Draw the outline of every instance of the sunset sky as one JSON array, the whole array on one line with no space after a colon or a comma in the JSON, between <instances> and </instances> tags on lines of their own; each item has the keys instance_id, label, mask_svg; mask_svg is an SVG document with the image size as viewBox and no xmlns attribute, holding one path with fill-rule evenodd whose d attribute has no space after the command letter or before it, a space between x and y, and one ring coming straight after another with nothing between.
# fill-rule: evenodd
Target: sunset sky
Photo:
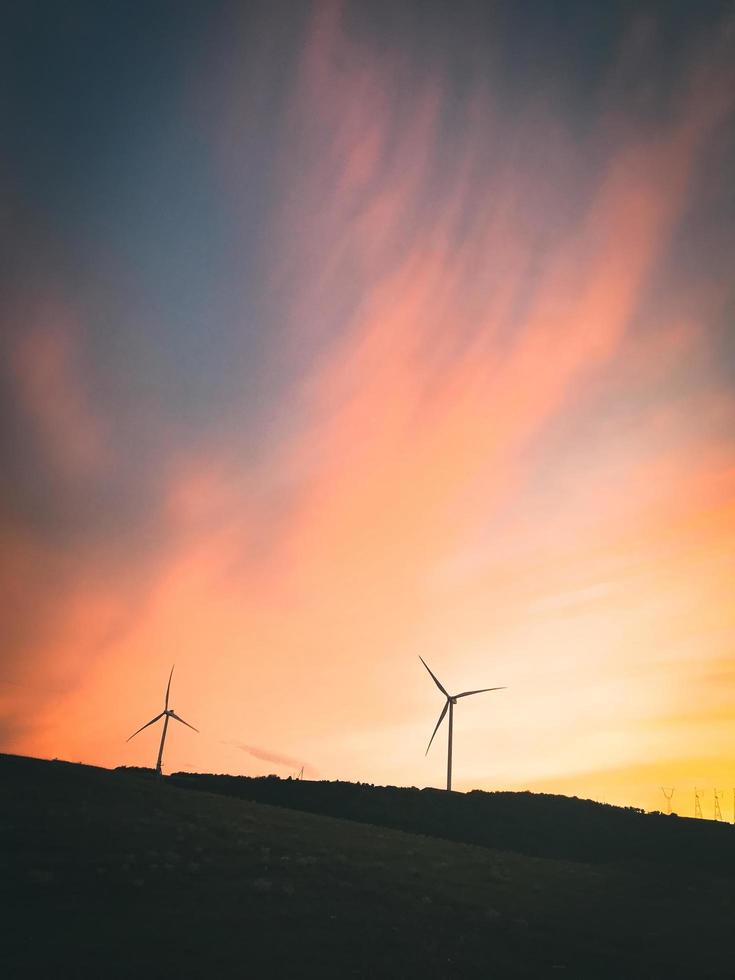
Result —
<instances>
[{"instance_id":1,"label":"sunset sky","mask_svg":"<svg viewBox=\"0 0 735 980\"><path fill-rule=\"evenodd\" d=\"M659 786L677 786L673 808L691 815L696 784L709 817L716 786L731 820L735 765L735 12L731 3L458 2L17 3L4 15L2 49L0 479L2 625L0 629L0 750L105 765L154 765L160 730L125 738L159 711L172 662L172 707L202 733L170 726L164 769L288 775L406 785L444 785L446 730L423 755L443 701L418 659L421 654L450 691L507 684L507 690L463 700L454 714L454 787L557 792L649 808L666 808Z\"/></svg>"}]
</instances>

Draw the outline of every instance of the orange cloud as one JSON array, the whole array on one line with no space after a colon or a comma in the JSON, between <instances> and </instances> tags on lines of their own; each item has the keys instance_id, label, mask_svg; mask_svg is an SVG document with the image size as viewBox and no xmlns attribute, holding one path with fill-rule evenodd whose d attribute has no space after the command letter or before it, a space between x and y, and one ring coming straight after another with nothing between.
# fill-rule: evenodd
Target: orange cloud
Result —
<instances>
[{"instance_id":1,"label":"orange cloud","mask_svg":"<svg viewBox=\"0 0 735 980\"><path fill-rule=\"evenodd\" d=\"M78 327L66 310L49 307L30 322L15 348L12 365L20 403L32 421L40 444L46 457L63 478L86 478L98 474L111 458L111 448L105 437L104 425L94 408L86 388L86 380L79 359Z\"/></svg>"},{"instance_id":2,"label":"orange cloud","mask_svg":"<svg viewBox=\"0 0 735 980\"><path fill-rule=\"evenodd\" d=\"M728 392L682 393L677 380L710 336L706 301L689 297L686 321L648 312L654 280L662 273L681 218L692 204L693 174L730 103L706 101L699 76L677 114L647 134L604 123L581 147L562 131L549 144L549 168L580 178L538 190L539 167L518 155L529 119L505 119L482 88L466 110L451 118L440 71L424 79L394 52L349 40L336 8L320 4L284 125L279 204L267 234L268 284L289 335L288 347L270 357L297 378L278 414L277 439L253 465L237 438L166 460L153 502L167 524L154 569L135 583L142 598L118 632L115 592L87 580L66 602L62 629L44 647L84 674L71 694L45 712L39 732L17 736L22 749L115 764L153 761L155 736L147 733L126 748L123 739L137 719L156 712L169 664L176 661L175 699L203 736L176 732L166 764L242 772L244 754L289 765L308 756L329 776L387 782L440 781L443 750L421 760L437 704L417 662L421 652L453 686L508 684L504 697L464 707L457 720L457 785L578 788L578 795L614 792L619 802L641 791L641 762L690 778L689 762L670 764L688 737L697 738L696 756L723 760L720 725L702 726L682 714L694 678L706 718L718 683L725 705L735 701L733 680L701 666L720 664L734 624L721 572L735 532L732 446L722 433L735 408ZM102 430L73 380L73 357L63 344L37 341L19 360L24 396L42 432L79 471L92 472L103 456ZM607 146L604 167L587 169L577 158ZM548 208L528 211L528 197ZM278 745L278 756L254 748Z\"/></svg>"}]
</instances>

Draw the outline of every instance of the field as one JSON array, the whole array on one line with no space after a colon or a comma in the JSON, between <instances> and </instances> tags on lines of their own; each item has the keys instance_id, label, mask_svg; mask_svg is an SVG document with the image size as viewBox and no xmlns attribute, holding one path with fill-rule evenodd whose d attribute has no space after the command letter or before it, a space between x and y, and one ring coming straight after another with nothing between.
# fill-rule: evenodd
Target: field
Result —
<instances>
[{"instance_id":1,"label":"field","mask_svg":"<svg viewBox=\"0 0 735 980\"><path fill-rule=\"evenodd\" d=\"M2 923L0 973L4 977L258 977L583 978L732 977L731 932L734 909L730 871L671 862L561 860L440 839L192 789L132 771L116 771L0 755L4 803L0 814Z\"/></svg>"}]
</instances>

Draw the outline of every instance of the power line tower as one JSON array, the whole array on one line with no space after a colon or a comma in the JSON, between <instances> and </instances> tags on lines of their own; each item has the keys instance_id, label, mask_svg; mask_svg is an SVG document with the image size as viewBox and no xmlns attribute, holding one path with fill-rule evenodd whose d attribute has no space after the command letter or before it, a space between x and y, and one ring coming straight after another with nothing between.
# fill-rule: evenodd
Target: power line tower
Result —
<instances>
[{"instance_id":1,"label":"power line tower","mask_svg":"<svg viewBox=\"0 0 735 980\"><path fill-rule=\"evenodd\" d=\"M702 813L700 797L698 789L695 787L694 793L695 797L695 807L694 814L695 818L702 819L703 815Z\"/></svg>"},{"instance_id":2,"label":"power line tower","mask_svg":"<svg viewBox=\"0 0 735 980\"><path fill-rule=\"evenodd\" d=\"M722 821L722 814L721 810L719 794L715 787L714 794L714 817L715 821Z\"/></svg>"},{"instance_id":3,"label":"power line tower","mask_svg":"<svg viewBox=\"0 0 735 980\"><path fill-rule=\"evenodd\" d=\"M671 815L672 809L672 798L676 789L672 787L663 787L662 785L661 790L667 802L667 815Z\"/></svg>"},{"instance_id":4,"label":"power line tower","mask_svg":"<svg viewBox=\"0 0 735 980\"><path fill-rule=\"evenodd\" d=\"M299 773L297 777L298 780L303 780L304 768L303 764L300 769Z\"/></svg>"}]
</instances>

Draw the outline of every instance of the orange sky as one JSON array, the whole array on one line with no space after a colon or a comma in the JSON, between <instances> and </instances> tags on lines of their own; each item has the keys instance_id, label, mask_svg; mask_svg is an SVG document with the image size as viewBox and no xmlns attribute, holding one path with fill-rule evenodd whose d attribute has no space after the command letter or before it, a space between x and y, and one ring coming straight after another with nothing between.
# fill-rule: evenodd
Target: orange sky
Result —
<instances>
[{"instance_id":1,"label":"orange sky","mask_svg":"<svg viewBox=\"0 0 735 980\"><path fill-rule=\"evenodd\" d=\"M455 712L454 787L558 792L649 808L665 808L659 785L677 786L673 808L690 815L695 784L703 787L705 816L712 814L712 787L722 788L724 814L732 820L735 604L732 600L735 524L735 395L717 371L729 285L681 260L682 236L700 206L705 175L731 121L733 81L723 46L689 52L686 77L664 115L644 127L623 98L630 61L645 62L635 31L607 74L593 125L576 135L538 96L514 116L481 79L460 107L449 102L444 68L418 69L397 47L350 34L338 10L324 4L306 29L278 128L274 199L257 249L265 290L280 325L279 341L266 344L262 372L290 379L258 404L268 422L254 449L246 393L224 439L206 432L169 446L167 406L156 423L162 449L141 497L150 516L131 551L109 549L99 529L93 542L53 538L6 510L2 516L5 607L13 610L5 676L0 686L4 751L112 765L153 765L160 733L152 727L127 745L128 734L161 710L166 678L173 662L172 706L202 733L171 727L164 768L255 774L271 772L405 785L443 785L445 730L423 756L442 701L417 658L422 655L450 691L506 684L507 690L465 700ZM6 370L17 411L53 488L95 510L95 489L130 466L130 446L115 438L116 418L89 367L96 328L69 288L36 280L18 313ZM247 221L250 183L244 157L255 71L211 80L214 120L186 92L236 221ZM247 333L252 314L247 294L238 300L234 329Z\"/></svg>"}]
</instances>

